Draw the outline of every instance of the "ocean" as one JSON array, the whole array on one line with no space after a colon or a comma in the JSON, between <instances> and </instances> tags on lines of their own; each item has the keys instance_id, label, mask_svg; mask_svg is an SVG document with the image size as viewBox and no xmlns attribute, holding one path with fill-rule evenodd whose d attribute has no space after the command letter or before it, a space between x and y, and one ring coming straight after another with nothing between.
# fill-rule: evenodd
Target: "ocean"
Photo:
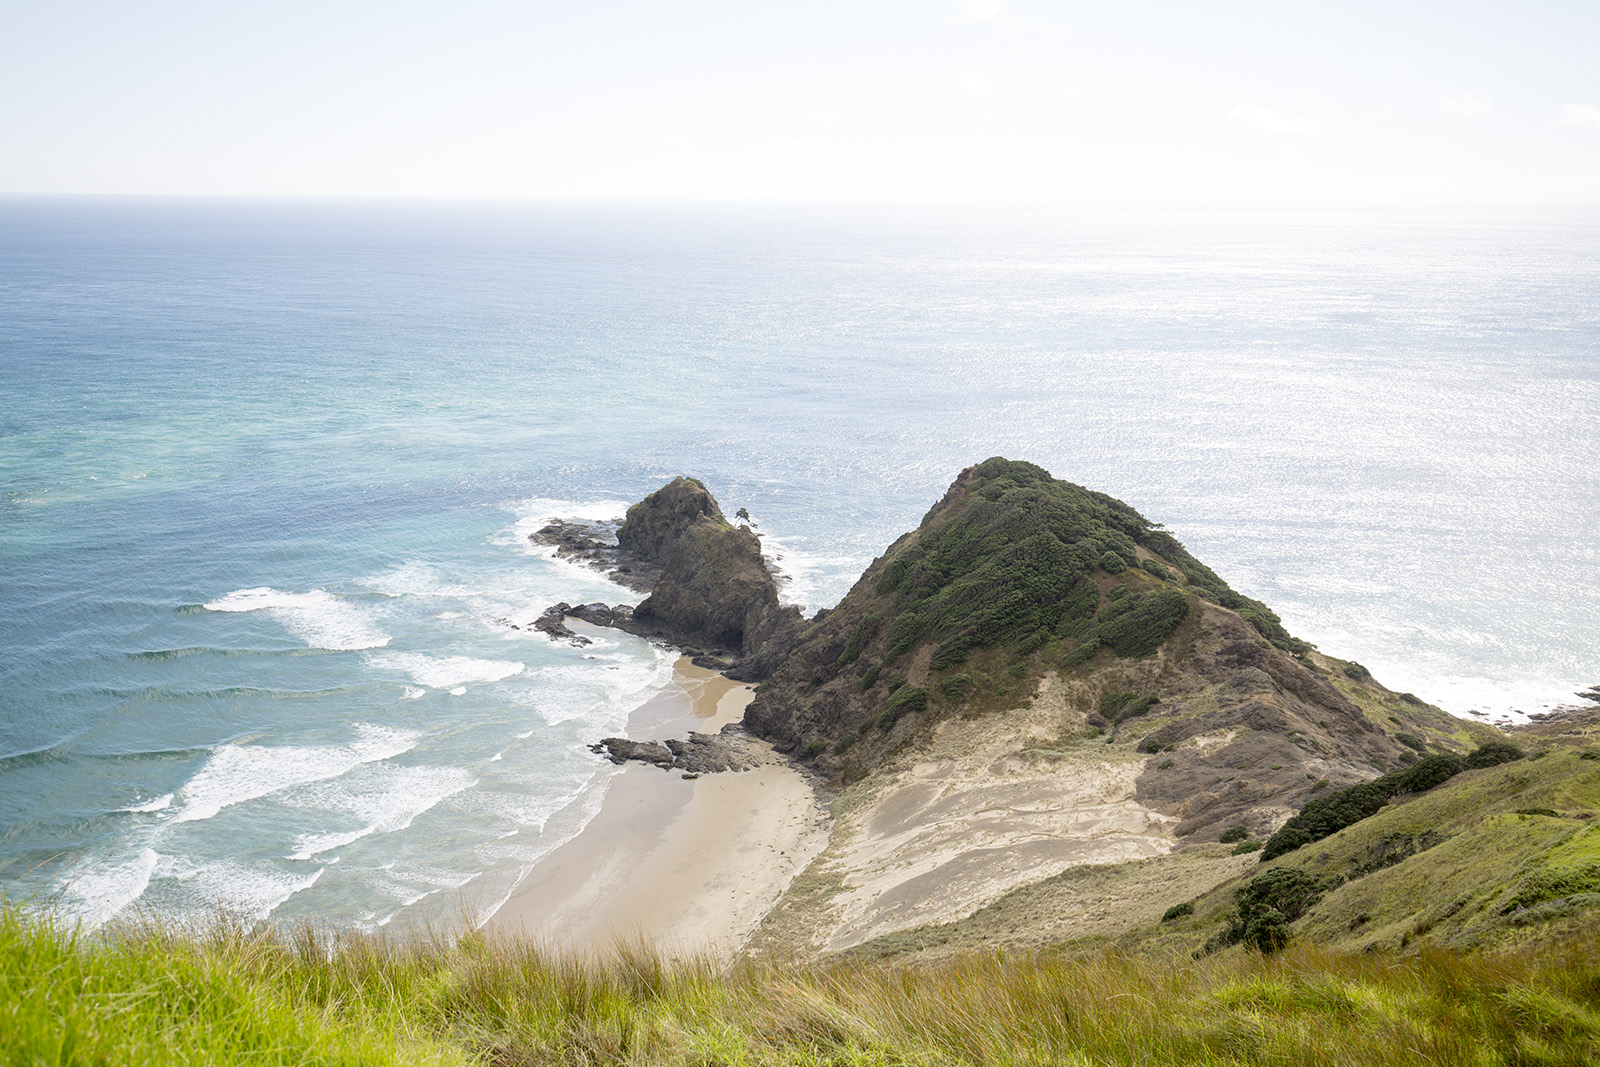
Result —
<instances>
[{"instance_id":1,"label":"ocean","mask_svg":"<svg viewBox=\"0 0 1600 1067\"><path fill-rule=\"evenodd\" d=\"M679 473L702 478L728 510L748 508L795 604L830 606L889 541L916 524L962 467L1001 454L1121 498L1161 523L1240 591L1267 601L1295 634L1457 714L1510 719L1566 702L1600 675L1600 215L1579 212L1462 216L1101 213L1007 210L205 201L0 200L0 885L10 898L96 924L137 915L410 930L479 921L595 812L613 769L585 749L671 683L673 654L619 633L584 648L552 643L527 625L556 600L632 602L633 595L527 541L550 517L609 517Z\"/></svg>"}]
</instances>

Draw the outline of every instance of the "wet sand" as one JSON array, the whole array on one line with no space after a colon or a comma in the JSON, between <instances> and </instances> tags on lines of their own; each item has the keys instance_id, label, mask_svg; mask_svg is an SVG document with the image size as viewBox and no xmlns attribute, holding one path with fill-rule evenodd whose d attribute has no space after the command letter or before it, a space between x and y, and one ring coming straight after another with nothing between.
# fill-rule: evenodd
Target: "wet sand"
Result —
<instances>
[{"instance_id":1,"label":"wet sand","mask_svg":"<svg viewBox=\"0 0 1600 1067\"><path fill-rule=\"evenodd\" d=\"M601 952L616 941L645 942L670 955L711 955L726 958L736 953L795 876L827 843L827 814L809 783L789 766L774 766L685 780L680 772L632 764L611 779L600 811L579 835L544 857L483 928L493 936L530 936L560 951ZM675 686L640 708L631 718L629 736L638 739L681 737L689 730L710 733L741 717L754 689L680 660L675 666Z\"/></svg>"}]
</instances>

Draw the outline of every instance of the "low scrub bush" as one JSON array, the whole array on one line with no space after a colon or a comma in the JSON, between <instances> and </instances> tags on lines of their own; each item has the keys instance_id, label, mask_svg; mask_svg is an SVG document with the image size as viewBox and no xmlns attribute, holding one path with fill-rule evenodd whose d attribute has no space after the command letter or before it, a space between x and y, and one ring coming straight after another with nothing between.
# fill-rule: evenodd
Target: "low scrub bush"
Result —
<instances>
[{"instance_id":1,"label":"low scrub bush","mask_svg":"<svg viewBox=\"0 0 1600 1067\"><path fill-rule=\"evenodd\" d=\"M881 666L875 665L866 670L861 679L860 688L864 692L870 689L878 682Z\"/></svg>"},{"instance_id":2,"label":"low scrub bush","mask_svg":"<svg viewBox=\"0 0 1600 1067\"><path fill-rule=\"evenodd\" d=\"M907 713L920 712L926 708L928 697L926 691L919 687L902 684L895 689L878 720L880 728L886 731L901 717Z\"/></svg>"},{"instance_id":3,"label":"low scrub bush","mask_svg":"<svg viewBox=\"0 0 1600 1067\"><path fill-rule=\"evenodd\" d=\"M1141 569L1160 580L1170 582L1175 581L1175 577L1169 569L1153 559L1145 559L1140 562Z\"/></svg>"},{"instance_id":4,"label":"low scrub bush","mask_svg":"<svg viewBox=\"0 0 1600 1067\"><path fill-rule=\"evenodd\" d=\"M1257 841L1241 841L1231 850L1230 855L1242 855L1260 850L1263 846L1265 842Z\"/></svg>"},{"instance_id":5,"label":"low scrub bush","mask_svg":"<svg viewBox=\"0 0 1600 1067\"><path fill-rule=\"evenodd\" d=\"M1161 922L1168 922L1194 914L1195 908L1192 902L1185 902L1169 907L1161 917Z\"/></svg>"},{"instance_id":6,"label":"low scrub bush","mask_svg":"<svg viewBox=\"0 0 1600 1067\"><path fill-rule=\"evenodd\" d=\"M1100 700L1099 711L1102 716L1114 724L1126 719L1142 715L1152 706L1158 702L1158 698L1125 692L1112 692L1107 694Z\"/></svg>"},{"instance_id":7,"label":"low scrub bush","mask_svg":"<svg viewBox=\"0 0 1600 1067\"><path fill-rule=\"evenodd\" d=\"M1521 748L1508 741L1490 741L1482 745L1465 758L1465 763L1468 768L1479 769L1523 759L1525 754Z\"/></svg>"},{"instance_id":8,"label":"low scrub bush","mask_svg":"<svg viewBox=\"0 0 1600 1067\"><path fill-rule=\"evenodd\" d=\"M1436 787L1481 760L1486 767L1521 757L1521 750L1498 741L1490 741L1464 758L1453 754L1436 754L1425 756L1404 768L1389 772L1372 781L1341 789L1310 801L1266 842L1261 858L1265 862L1337 832L1376 813L1397 793L1424 791ZM1515 756L1508 755L1506 749L1516 752Z\"/></svg>"},{"instance_id":9,"label":"low scrub bush","mask_svg":"<svg viewBox=\"0 0 1600 1067\"><path fill-rule=\"evenodd\" d=\"M1219 839L1220 843L1229 844L1246 839L1250 835L1248 830L1243 824L1238 824L1228 828L1220 835Z\"/></svg>"},{"instance_id":10,"label":"low scrub bush","mask_svg":"<svg viewBox=\"0 0 1600 1067\"><path fill-rule=\"evenodd\" d=\"M1291 935L1288 926L1306 913L1323 896L1324 886L1319 880L1299 868L1279 867L1258 876L1235 892L1235 908L1226 916L1224 929L1211 939L1202 951L1209 952L1234 944L1244 943L1263 953L1277 952L1287 944Z\"/></svg>"},{"instance_id":11,"label":"low scrub bush","mask_svg":"<svg viewBox=\"0 0 1600 1067\"><path fill-rule=\"evenodd\" d=\"M852 630L845 647L836 661L837 666L842 667L854 662L858 659L863 648L877 634L881 621L877 614L869 614L861 619Z\"/></svg>"},{"instance_id":12,"label":"low scrub bush","mask_svg":"<svg viewBox=\"0 0 1600 1067\"><path fill-rule=\"evenodd\" d=\"M945 695L953 700L962 698L972 684L971 674L963 672L947 677L941 684L941 688Z\"/></svg>"}]
</instances>

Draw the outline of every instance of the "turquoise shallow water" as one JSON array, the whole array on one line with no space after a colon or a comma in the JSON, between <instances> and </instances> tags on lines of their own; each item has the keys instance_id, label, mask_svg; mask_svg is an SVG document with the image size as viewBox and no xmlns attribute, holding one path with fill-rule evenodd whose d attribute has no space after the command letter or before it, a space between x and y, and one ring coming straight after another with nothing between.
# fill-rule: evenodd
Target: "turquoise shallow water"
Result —
<instances>
[{"instance_id":1,"label":"turquoise shallow water","mask_svg":"<svg viewBox=\"0 0 1600 1067\"><path fill-rule=\"evenodd\" d=\"M611 515L678 472L700 475L729 509L748 506L789 578L789 598L814 608L833 602L881 547L915 523L961 467L996 453L1024 459L1133 503L1306 638L1458 713L1536 711L1600 680L1600 511L1600 220L1590 217L1490 219L1290 218L336 204L9 202L0 206L0 883L96 922L130 908L405 925L486 913L536 858L582 826L610 772L583 748L669 680L667 656L625 635L577 651L520 628L555 600L625 599L624 591L531 549L523 535L553 515Z\"/></svg>"}]
</instances>

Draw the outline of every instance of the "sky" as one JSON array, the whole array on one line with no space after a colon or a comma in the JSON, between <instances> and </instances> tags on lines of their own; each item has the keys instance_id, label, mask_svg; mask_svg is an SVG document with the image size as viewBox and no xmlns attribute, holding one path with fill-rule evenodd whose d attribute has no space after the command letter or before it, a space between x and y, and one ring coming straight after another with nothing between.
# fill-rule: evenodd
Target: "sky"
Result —
<instances>
[{"instance_id":1,"label":"sky","mask_svg":"<svg viewBox=\"0 0 1600 1067\"><path fill-rule=\"evenodd\" d=\"M1030 2L1026 0L735 2L276 2L272 4L0 0L0 193L741 200L1280 204L1285 205L1600 203L1600 3L1344 2Z\"/></svg>"}]
</instances>

